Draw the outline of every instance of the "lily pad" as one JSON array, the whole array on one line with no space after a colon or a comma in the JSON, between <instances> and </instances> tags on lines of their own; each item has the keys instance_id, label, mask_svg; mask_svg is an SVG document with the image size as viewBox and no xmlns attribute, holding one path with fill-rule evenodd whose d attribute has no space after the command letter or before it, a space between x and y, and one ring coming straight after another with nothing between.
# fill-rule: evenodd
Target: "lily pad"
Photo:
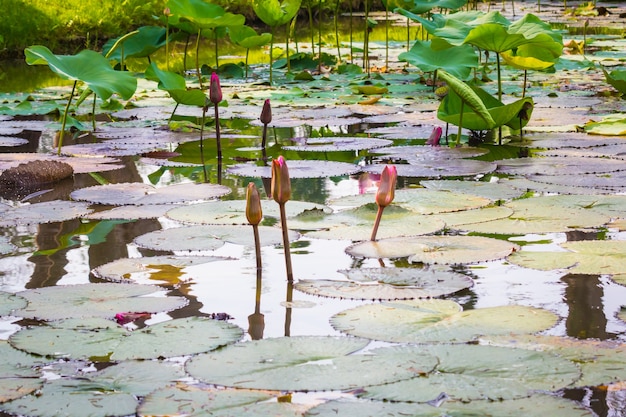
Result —
<instances>
[{"instance_id":1,"label":"lily pad","mask_svg":"<svg viewBox=\"0 0 626 417\"><path fill-rule=\"evenodd\" d=\"M8 237L4 236L0 236L0 254L8 254L13 252L18 248L10 242ZM0 209L0 213L4 211Z\"/></svg>"},{"instance_id":2,"label":"lily pad","mask_svg":"<svg viewBox=\"0 0 626 417\"><path fill-rule=\"evenodd\" d=\"M606 116L599 122L587 122L584 127L586 132L589 134L596 135L622 136L626 135L626 117L623 117L623 112L622 114Z\"/></svg>"},{"instance_id":3,"label":"lily pad","mask_svg":"<svg viewBox=\"0 0 626 417\"><path fill-rule=\"evenodd\" d=\"M440 159L426 160L408 160L409 164L400 164L396 165L398 176L405 177L421 178L464 177L486 174L495 171L497 167L496 163L477 160L472 160L457 158L452 165L449 160ZM379 173L383 169L376 165L367 165L362 168L363 172Z\"/></svg>"},{"instance_id":4,"label":"lily pad","mask_svg":"<svg viewBox=\"0 0 626 417\"><path fill-rule=\"evenodd\" d=\"M43 383L40 373L34 370L32 366L39 365L43 365L44 361L26 353L15 349L5 341L0 341L0 354L3 360L0 364L0 404L23 396L35 391L41 387Z\"/></svg>"},{"instance_id":5,"label":"lily pad","mask_svg":"<svg viewBox=\"0 0 626 417\"><path fill-rule=\"evenodd\" d=\"M20 296L9 293L0 291L0 316L10 315L13 310L20 309L26 307L27 303L25 299Z\"/></svg>"},{"instance_id":6,"label":"lily pad","mask_svg":"<svg viewBox=\"0 0 626 417\"><path fill-rule=\"evenodd\" d=\"M418 161L444 160L470 158L487 154L489 150L475 147L457 147L417 145L415 146L397 146L372 150L371 153L378 155L384 155L398 158L409 161L414 164Z\"/></svg>"},{"instance_id":7,"label":"lily pad","mask_svg":"<svg viewBox=\"0 0 626 417\"><path fill-rule=\"evenodd\" d=\"M503 206L491 206L487 207L450 213L445 213L434 215L444 222L447 228L454 229L462 229L464 225L483 222L486 222L510 217L514 213L511 208Z\"/></svg>"},{"instance_id":8,"label":"lily pad","mask_svg":"<svg viewBox=\"0 0 626 417\"><path fill-rule=\"evenodd\" d=\"M354 338L306 337L297 337L268 339L237 344L213 353L196 356L187 363L187 371L193 376L207 383L243 388L250 388L295 391L354 389L374 384L381 384L413 377L421 373L427 373L434 368L436 361L435 356L422 354L418 347L397 347L376 349L363 354L349 354L362 348L368 343L363 340Z\"/></svg>"},{"instance_id":9,"label":"lily pad","mask_svg":"<svg viewBox=\"0 0 626 417\"><path fill-rule=\"evenodd\" d=\"M11 335L9 342L18 349L44 356L59 357L71 357L75 359L89 359L93 361L120 361L134 359L148 359L180 356L206 352L239 340L243 333L242 329L227 322L199 317L192 317L161 322L138 330L130 331L111 321L99 318L81 319L69 319L50 322L47 326L42 326L23 329Z\"/></svg>"},{"instance_id":10,"label":"lily pad","mask_svg":"<svg viewBox=\"0 0 626 417\"><path fill-rule=\"evenodd\" d=\"M121 258L95 268L91 271L95 276L99 278L117 282L124 281L131 281L135 283L159 283L173 285L188 281L190 278L187 269L192 266L201 265L211 262L225 261L229 258L209 257L156 256L154 257L128 258Z\"/></svg>"},{"instance_id":11,"label":"lily pad","mask_svg":"<svg viewBox=\"0 0 626 417\"><path fill-rule=\"evenodd\" d=\"M436 356L439 362L435 372L424 377L380 386L367 388L363 396L379 400L421 402L433 401L444 391L450 399L465 402L479 400L501 401L526 397L541 391L555 391L570 385L580 378L580 369L575 363L551 353L528 350L476 345L436 345L422 347L424 351Z\"/></svg>"},{"instance_id":12,"label":"lily pad","mask_svg":"<svg viewBox=\"0 0 626 417\"><path fill-rule=\"evenodd\" d=\"M465 275L441 269L397 268L361 268L342 271L351 281L325 280L301 280L294 285L297 290L310 294L320 296L350 299L371 300L396 300L422 298L437 297L457 292L472 286L474 281Z\"/></svg>"},{"instance_id":13,"label":"lily pad","mask_svg":"<svg viewBox=\"0 0 626 417\"><path fill-rule=\"evenodd\" d=\"M496 161L498 168L498 172L510 174L525 175L539 174L550 175L575 175L583 173L605 173L617 171L624 169L623 161L618 159L604 158L597 160L596 158L580 157L531 157L527 158L508 159Z\"/></svg>"},{"instance_id":14,"label":"lily pad","mask_svg":"<svg viewBox=\"0 0 626 417\"><path fill-rule=\"evenodd\" d=\"M418 300L394 301L364 305L338 313L331 318L331 324L335 329L354 336L391 342L420 343L464 343L477 340L479 336L515 333L535 333L552 327L559 319L556 315L546 310L530 307L513 305L494 307L463 311L461 306L453 301L433 299L434 300Z\"/></svg>"},{"instance_id":15,"label":"lily pad","mask_svg":"<svg viewBox=\"0 0 626 417\"><path fill-rule=\"evenodd\" d=\"M419 236L413 237L382 239L378 241L368 241L356 244L347 248L346 252L352 256L359 258L394 258L409 257L409 261L414 263L457 264L485 262L504 258L519 249L518 245L505 241L491 238L476 236Z\"/></svg>"},{"instance_id":16,"label":"lily pad","mask_svg":"<svg viewBox=\"0 0 626 417\"><path fill-rule=\"evenodd\" d=\"M74 174L97 172L102 172L120 169L124 167L118 159L107 157L95 158L97 157L71 157L37 153L4 153L0 155L0 170L3 170L18 166L20 164L38 160L53 161L57 161L65 163L72 166Z\"/></svg>"},{"instance_id":17,"label":"lily pad","mask_svg":"<svg viewBox=\"0 0 626 417\"><path fill-rule=\"evenodd\" d=\"M321 160L292 160L288 161L290 179L303 178L318 178L344 176L354 174L360 172L361 168L357 165L347 163ZM226 169L228 173L239 176L261 178L271 178L271 166L257 166L249 163L233 165Z\"/></svg>"},{"instance_id":18,"label":"lily pad","mask_svg":"<svg viewBox=\"0 0 626 417\"><path fill-rule=\"evenodd\" d=\"M91 213L84 217L93 220L126 220L149 219L154 219L165 216L168 211L179 206L173 204L152 204L148 205L128 206L120 206L114 207L108 210L104 210Z\"/></svg>"},{"instance_id":19,"label":"lily pad","mask_svg":"<svg viewBox=\"0 0 626 417\"><path fill-rule=\"evenodd\" d=\"M393 141L385 139L379 139L364 137L324 137L320 138L307 139L306 143L302 145L295 145L283 146L282 149L294 151L325 152L352 151L366 150L371 149L384 147L393 144ZM291 164L289 164L290 169L291 171Z\"/></svg>"},{"instance_id":20,"label":"lily pad","mask_svg":"<svg viewBox=\"0 0 626 417\"><path fill-rule=\"evenodd\" d=\"M91 212L86 203L71 201L55 200L50 202L26 204L12 208L3 211L0 221L0 227L9 227L19 225L36 224L57 222L79 218L85 216Z\"/></svg>"},{"instance_id":21,"label":"lily pad","mask_svg":"<svg viewBox=\"0 0 626 417\"><path fill-rule=\"evenodd\" d=\"M138 284L94 283L84 284L38 288L22 291L17 294L28 301L28 306L22 309L15 310L14 314L21 317L50 320L55 320L67 318L94 317L113 318L116 313L127 311L144 312L159 312L172 310L186 305L186 299L182 297L145 297L162 290L158 287Z\"/></svg>"},{"instance_id":22,"label":"lily pad","mask_svg":"<svg viewBox=\"0 0 626 417\"><path fill-rule=\"evenodd\" d=\"M489 199L493 201L506 200L510 200L521 196L523 192L506 184L506 182L486 182L470 181L448 180L424 180L419 184L428 189L442 191L448 191L467 194L474 195Z\"/></svg>"},{"instance_id":23,"label":"lily pad","mask_svg":"<svg viewBox=\"0 0 626 417\"><path fill-rule=\"evenodd\" d=\"M198 184L192 183L186 183L157 188L148 184L140 183L119 183L115 184L100 185L79 189L71 193L71 197L76 200L87 201L95 204L116 205L136 205L182 203L217 198L228 194L232 191L227 186L205 183Z\"/></svg>"}]
</instances>

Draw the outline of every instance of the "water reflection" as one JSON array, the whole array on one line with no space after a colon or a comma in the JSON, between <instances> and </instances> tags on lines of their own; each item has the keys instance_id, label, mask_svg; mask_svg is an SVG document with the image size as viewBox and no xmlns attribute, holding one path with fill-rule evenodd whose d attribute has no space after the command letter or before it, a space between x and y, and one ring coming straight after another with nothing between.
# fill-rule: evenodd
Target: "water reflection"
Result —
<instances>
[{"instance_id":1,"label":"water reflection","mask_svg":"<svg viewBox=\"0 0 626 417\"><path fill-rule=\"evenodd\" d=\"M617 336L614 334L608 333L606 329L607 325L607 319L604 313L604 308L602 300L604 296L603 284L600 280L600 276L569 274L560 279L566 284L564 295L564 300L568 307L568 314L566 320L566 335L582 339L590 338L607 339Z\"/></svg>"}]
</instances>

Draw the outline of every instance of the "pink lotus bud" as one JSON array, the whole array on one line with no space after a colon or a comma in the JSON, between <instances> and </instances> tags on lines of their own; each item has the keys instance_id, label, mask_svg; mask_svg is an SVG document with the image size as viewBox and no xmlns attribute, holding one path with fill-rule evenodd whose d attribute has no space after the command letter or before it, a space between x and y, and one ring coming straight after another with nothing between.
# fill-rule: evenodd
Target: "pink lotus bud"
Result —
<instances>
[{"instance_id":1,"label":"pink lotus bud","mask_svg":"<svg viewBox=\"0 0 626 417\"><path fill-rule=\"evenodd\" d=\"M379 207L387 207L393 201L395 194L395 190L397 178L397 171L395 165L388 165L384 167L381 176L381 178L376 196L376 202Z\"/></svg>"},{"instance_id":2,"label":"pink lotus bud","mask_svg":"<svg viewBox=\"0 0 626 417\"><path fill-rule=\"evenodd\" d=\"M283 156L280 156L276 159L272 160L272 167L271 190L272 196L275 201L280 204L286 203L291 198L291 184L287 165Z\"/></svg>"},{"instance_id":3,"label":"pink lotus bud","mask_svg":"<svg viewBox=\"0 0 626 417\"><path fill-rule=\"evenodd\" d=\"M260 196L257 188L254 183L250 182L247 187L246 198L246 215L248 222L252 225L258 225L261 221L263 216Z\"/></svg>"},{"instance_id":4,"label":"pink lotus bud","mask_svg":"<svg viewBox=\"0 0 626 417\"><path fill-rule=\"evenodd\" d=\"M269 99L266 99L264 103L260 117L260 121L265 125L271 123L272 119L272 112L271 108L270 101Z\"/></svg>"},{"instance_id":5,"label":"pink lotus bud","mask_svg":"<svg viewBox=\"0 0 626 417\"><path fill-rule=\"evenodd\" d=\"M428 145L435 146L439 146L440 139L442 135L442 128L439 126L435 126L429 138L426 143Z\"/></svg>"},{"instance_id":6,"label":"pink lotus bud","mask_svg":"<svg viewBox=\"0 0 626 417\"><path fill-rule=\"evenodd\" d=\"M222 94L219 77L214 71L211 76L210 81L209 91L210 101L214 104L219 104L222 100Z\"/></svg>"},{"instance_id":7,"label":"pink lotus bud","mask_svg":"<svg viewBox=\"0 0 626 417\"><path fill-rule=\"evenodd\" d=\"M123 313L117 313L115 316L117 323L121 325L127 324L140 319L148 319L151 317L151 313L145 312L125 312Z\"/></svg>"}]
</instances>

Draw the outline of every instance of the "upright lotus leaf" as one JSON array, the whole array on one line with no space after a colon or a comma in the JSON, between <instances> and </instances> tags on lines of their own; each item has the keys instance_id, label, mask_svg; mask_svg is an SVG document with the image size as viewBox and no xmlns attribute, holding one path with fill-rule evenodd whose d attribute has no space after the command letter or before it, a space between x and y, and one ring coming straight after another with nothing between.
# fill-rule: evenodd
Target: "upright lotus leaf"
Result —
<instances>
[{"instance_id":1,"label":"upright lotus leaf","mask_svg":"<svg viewBox=\"0 0 626 417\"><path fill-rule=\"evenodd\" d=\"M228 28L228 35L232 42L246 49L246 59L245 63L246 67L246 79L248 75L248 62L249 50L252 48L257 48L269 44L272 40L272 34L268 33L263 33L260 35L251 27L244 25L240 25L238 26L232 26Z\"/></svg>"},{"instance_id":2,"label":"upright lotus leaf","mask_svg":"<svg viewBox=\"0 0 626 417\"><path fill-rule=\"evenodd\" d=\"M167 41L166 28L158 26L143 26L137 29L137 33L125 39L121 45L112 50L115 45L121 38L120 37L109 40L103 47L102 54L109 59L113 59L122 62L122 60L133 57L139 58L148 57L165 45Z\"/></svg>"},{"instance_id":3,"label":"upright lotus leaf","mask_svg":"<svg viewBox=\"0 0 626 417\"><path fill-rule=\"evenodd\" d=\"M622 95L626 95L626 70L614 70L609 73L603 66L602 70L608 83L621 93Z\"/></svg>"},{"instance_id":4,"label":"upright lotus leaf","mask_svg":"<svg viewBox=\"0 0 626 417\"><path fill-rule=\"evenodd\" d=\"M487 23L473 28L467 35L464 41L465 44L473 45L483 50L492 51L498 53L514 49L529 41L522 33L510 33L506 28L499 24L495 23Z\"/></svg>"},{"instance_id":5,"label":"upright lotus leaf","mask_svg":"<svg viewBox=\"0 0 626 417\"><path fill-rule=\"evenodd\" d=\"M561 33L558 31L553 29L549 23L543 21L535 15L530 13L527 13L520 19L512 23L508 26L507 31L512 34L522 34L527 39L535 39L538 35L546 34L550 36L553 41L562 45L563 41Z\"/></svg>"},{"instance_id":6,"label":"upright lotus leaf","mask_svg":"<svg viewBox=\"0 0 626 417\"><path fill-rule=\"evenodd\" d=\"M115 93L119 94L125 100L129 99L135 92L137 85L137 79L128 73L114 70L107 59L97 52L90 50L84 50L75 55L55 55L46 46L35 45L25 49L26 62L30 65L38 65L47 64L51 70L63 78L69 80L84 82L86 86L103 100L110 98Z\"/></svg>"},{"instance_id":7,"label":"upright lotus leaf","mask_svg":"<svg viewBox=\"0 0 626 417\"><path fill-rule=\"evenodd\" d=\"M471 69L478 67L478 57L474 50L471 46L466 45L455 47L439 48L435 48L436 40L423 42L421 41L416 41L410 51L399 54L398 60L405 61L419 68L425 72L431 72L442 68L455 77L462 79L467 79L470 74Z\"/></svg>"},{"instance_id":8,"label":"upright lotus leaf","mask_svg":"<svg viewBox=\"0 0 626 417\"><path fill-rule=\"evenodd\" d=\"M389 10L392 10L398 13L397 8L403 8L415 14L425 14L431 12L434 8L452 10L459 9L467 3L467 0L408 0L410 1L402 0L396 0L390 3Z\"/></svg>"},{"instance_id":9,"label":"upright lotus leaf","mask_svg":"<svg viewBox=\"0 0 626 417\"><path fill-rule=\"evenodd\" d=\"M200 0L168 0L167 6L170 10L171 15L169 18L170 25L178 27L182 22L184 28L184 22L190 22L194 27L194 33L199 29L213 29L219 27L223 27L243 25L246 18L242 15L234 14L226 12L221 6Z\"/></svg>"},{"instance_id":10,"label":"upright lotus leaf","mask_svg":"<svg viewBox=\"0 0 626 417\"><path fill-rule=\"evenodd\" d=\"M281 1L277 0L254 0L252 5L255 13L263 22L272 27L282 25L288 23L295 15L300 10L301 0L285 0Z\"/></svg>"},{"instance_id":11,"label":"upright lotus leaf","mask_svg":"<svg viewBox=\"0 0 626 417\"><path fill-rule=\"evenodd\" d=\"M496 124L484 103L472 88L462 81L443 70L439 70L437 74L439 78L447 83L451 91L455 93L463 104L468 106L477 116L483 123L484 128L481 130L489 130L494 128ZM460 111L459 116L455 118L457 123L450 121L449 122L460 126L460 115L464 112ZM444 106L442 101L440 109Z\"/></svg>"},{"instance_id":12,"label":"upright lotus leaf","mask_svg":"<svg viewBox=\"0 0 626 417\"><path fill-rule=\"evenodd\" d=\"M186 82L185 78L178 74L173 72L160 70L156 63L152 62L145 72L146 78L158 82L158 88L167 91L172 98L178 104L188 105L202 107L206 105L207 98L205 93L201 89L193 88L187 88Z\"/></svg>"}]
</instances>

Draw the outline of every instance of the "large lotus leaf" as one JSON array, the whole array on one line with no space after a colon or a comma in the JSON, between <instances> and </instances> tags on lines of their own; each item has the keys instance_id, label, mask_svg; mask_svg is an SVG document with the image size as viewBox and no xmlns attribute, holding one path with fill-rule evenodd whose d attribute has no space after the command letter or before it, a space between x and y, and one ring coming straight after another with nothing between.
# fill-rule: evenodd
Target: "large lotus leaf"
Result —
<instances>
[{"instance_id":1,"label":"large lotus leaf","mask_svg":"<svg viewBox=\"0 0 626 417\"><path fill-rule=\"evenodd\" d=\"M544 70L554 65L559 56L562 54L563 44L554 40L547 34L540 34L530 42L521 46L514 50L502 52L500 55L506 63L518 69L525 70Z\"/></svg>"},{"instance_id":2,"label":"large lotus leaf","mask_svg":"<svg viewBox=\"0 0 626 417\"><path fill-rule=\"evenodd\" d=\"M340 272L346 274L351 281L325 280L301 280L294 286L297 290L314 295L350 299L391 300L437 297L453 293L473 286L473 280L465 275L446 270L407 268L360 268Z\"/></svg>"},{"instance_id":3,"label":"large lotus leaf","mask_svg":"<svg viewBox=\"0 0 626 417\"><path fill-rule=\"evenodd\" d=\"M40 374L31 367L43 364L42 360L12 347L5 341L0 341L0 355L3 359L0 363L0 403L15 399L28 394L40 388L43 383L43 379L40 379Z\"/></svg>"},{"instance_id":4,"label":"large lotus leaf","mask_svg":"<svg viewBox=\"0 0 626 417\"><path fill-rule=\"evenodd\" d=\"M484 222L492 221L500 219L507 218L513 214L513 209L503 206L491 206L489 207L462 211L450 213L444 213L436 215L437 218L443 221L448 229L461 228L464 226L462 225Z\"/></svg>"},{"instance_id":5,"label":"large lotus leaf","mask_svg":"<svg viewBox=\"0 0 626 417\"><path fill-rule=\"evenodd\" d=\"M471 46L466 45L444 49L436 49L431 46L431 42L426 42L416 41L412 47L408 52L401 53L397 58L401 61L405 61L419 68L425 72L431 72L443 68L451 74L460 79L467 79L470 74L471 69L478 67L478 57L474 50Z\"/></svg>"},{"instance_id":6,"label":"large lotus leaf","mask_svg":"<svg viewBox=\"0 0 626 417\"><path fill-rule=\"evenodd\" d=\"M450 89L449 93L440 104L437 117L449 123L455 124L453 121L444 119L441 117L451 117L456 114L456 125L458 125L461 106L459 104L457 112L446 110L448 105L446 103L450 102L449 98L453 93L457 98L460 104L461 100L473 113L467 112L468 114L475 114L477 119L475 122L479 123L478 127L469 127L465 124L462 126L476 130L490 130L497 126L492 116L481 99L471 87L457 78L443 70L438 70L437 77L446 82ZM457 109L454 105L451 109Z\"/></svg>"},{"instance_id":7,"label":"large lotus leaf","mask_svg":"<svg viewBox=\"0 0 626 417\"><path fill-rule=\"evenodd\" d=\"M156 63L152 62L145 72L146 78L158 82L158 88L167 91L174 100L179 104L203 107L207 104L207 98L204 92L200 89L188 89L187 87L185 78L178 74L173 72L165 71L159 69Z\"/></svg>"},{"instance_id":8,"label":"large lotus leaf","mask_svg":"<svg viewBox=\"0 0 626 417\"><path fill-rule=\"evenodd\" d=\"M408 156L407 160L409 164L400 164L396 165L398 177L429 178L456 177L466 177L482 175L492 172L497 168L496 164L486 161L462 159L455 159L453 164L449 160L439 159L430 160L412 159ZM380 173L381 169L379 165L368 165L363 167L362 171L376 174Z\"/></svg>"},{"instance_id":9,"label":"large lotus leaf","mask_svg":"<svg viewBox=\"0 0 626 417\"><path fill-rule=\"evenodd\" d=\"M106 100L110 98L113 93L117 93L125 100L130 99L137 87L137 79L129 73L121 71L116 71L110 66L109 61L100 54L94 51L86 49L75 55L55 55L46 46L36 45L25 49L26 62L30 65L38 65L47 64L53 72L65 79L84 82L90 90L94 91L101 99Z\"/></svg>"},{"instance_id":10,"label":"large lotus leaf","mask_svg":"<svg viewBox=\"0 0 626 417\"><path fill-rule=\"evenodd\" d=\"M85 218L93 220L126 220L149 219L156 219L165 216L168 211L179 206L175 204L150 204L152 205L128 206L119 206L106 210L94 212L84 217Z\"/></svg>"},{"instance_id":11,"label":"large lotus leaf","mask_svg":"<svg viewBox=\"0 0 626 417\"><path fill-rule=\"evenodd\" d=\"M420 161L420 163L425 163L436 160L444 160L450 164L450 159L471 158L487 154L489 152L487 149L475 147L454 147L454 148L439 146L415 145L413 146L396 146L373 150L369 152L378 155L384 155L396 158L405 159L411 163L414 161ZM406 126L410 130L415 130L415 126ZM455 166L462 161L455 161ZM403 134L403 137L398 137L397 139L405 138Z\"/></svg>"},{"instance_id":12,"label":"large lotus leaf","mask_svg":"<svg viewBox=\"0 0 626 417\"><path fill-rule=\"evenodd\" d=\"M573 156L565 157L556 156L552 157L529 157L513 159L507 159L496 161L498 165L498 172L509 174L526 175L536 174L553 175L567 175L574 176L581 173L605 173L623 170L623 160L608 158L597 159L588 157L577 157Z\"/></svg>"},{"instance_id":13,"label":"large lotus leaf","mask_svg":"<svg viewBox=\"0 0 626 417\"><path fill-rule=\"evenodd\" d=\"M300 9L301 0L253 0L252 5L255 14L266 24L272 27L285 24L293 18Z\"/></svg>"},{"instance_id":14,"label":"large lotus leaf","mask_svg":"<svg viewBox=\"0 0 626 417\"><path fill-rule=\"evenodd\" d=\"M428 189L442 191L449 191L479 196L495 201L502 200L510 200L521 196L523 192L510 186L504 182L483 182L471 181L449 180L422 180L419 184Z\"/></svg>"},{"instance_id":15,"label":"large lotus leaf","mask_svg":"<svg viewBox=\"0 0 626 417\"><path fill-rule=\"evenodd\" d=\"M507 31L513 34L522 34L526 39L535 40L542 35L549 35L554 42L563 44L561 32L554 30L550 24L542 20L532 13L527 13L520 19L509 25Z\"/></svg>"},{"instance_id":16,"label":"large lotus leaf","mask_svg":"<svg viewBox=\"0 0 626 417\"><path fill-rule=\"evenodd\" d=\"M290 160L287 163L291 179L302 178L320 178L332 176L342 176L354 174L362 170L358 165L342 162L319 160ZM271 178L271 166L258 166L248 163L229 166L227 170L230 174L248 177L252 177Z\"/></svg>"},{"instance_id":17,"label":"large lotus leaf","mask_svg":"<svg viewBox=\"0 0 626 417\"><path fill-rule=\"evenodd\" d=\"M145 284L149 283L154 284L176 285L193 279L193 271L192 267L205 264L211 262L225 262L230 260L229 258L211 257L205 256L191 257L169 256L157 256L153 257L127 258L121 258L100 266L93 269L92 272L96 277L107 280L121 282L131 282Z\"/></svg>"},{"instance_id":18,"label":"large lotus leaf","mask_svg":"<svg viewBox=\"0 0 626 417\"><path fill-rule=\"evenodd\" d=\"M86 319L69 319L50 322L49 325L24 329L12 334L9 340L12 345L22 350L45 356L62 357L69 356L75 359L86 358L95 361L120 361L134 359L144 359L163 358L187 355L209 351L239 340L243 333L242 329L227 322L198 317L192 317L162 322L131 332L111 321L96 318Z\"/></svg>"},{"instance_id":19,"label":"large lotus leaf","mask_svg":"<svg viewBox=\"0 0 626 417\"><path fill-rule=\"evenodd\" d=\"M538 308L514 305L485 308L463 311L460 305L450 300L424 300L393 301L376 304L364 305L338 313L331 318L331 323L334 328L350 335L391 342L426 343L460 343L471 342L484 335L499 335L513 333L535 333L552 327L559 318L549 311Z\"/></svg>"},{"instance_id":20,"label":"large lotus leaf","mask_svg":"<svg viewBox=\"0 0 626 417\"><path fill-rule=\"evenodd\" d=\"M229 38L236 44L247 49L259 47L270 43L272 36L270 33L264 33L260 35L250 26L242 25L240 26L232 26L228 28Z\"/></svg>"},{"instance_id":21,"label":"large lotus leaf","mask_svg":"<svg viewBox=\"0 0 626 417\"><path fill-rule=\"evenodd\" d=\"M570 385L580 378L580 369L572 362L551 353L520 349L475 345L437 345L423 347L424 351L436 356L439 362L435 372L424 377L401 381L386 385L367 388L363 396L379 400L422 402L435 400L443 391L452 399L462 401L486 400L499 401L527 397L538 391L555 391Z\"/></svg>"},{"instance_id":22,"label":"large lotus leaf","mask_svg":"<svg viewBox=\"0 0 626 417\"><path fill-rule=\"evenodd\" d=\"M567 269L570 274L591 274L595 275L606 274L619 274L626 270L626 241L616 240L590 240L588 241L580 241L564 242L559 245L567 252L536 252L524 250L509 256L508 260L517 265L540 270Z\"/></svg>"},{"instance_id":23,"label":"large lotus leaf","mask_svg":"<svg viewBox=\"0 0 626 417\"><path fill-rule=\"evenodd\" d=\"M133 284L99 283L84 284L37 288L19 292L18 295L26 299L29 304L24 309L15 310L14 314L21 317L51 320L55 320L73 317L96 317L113 318L117 313L130 311L135 312L160 312L172 310L186 305L186 299L182 297L145 297L162 290L156 286Z\"/></svg>"},{"instance_id":24,"label":"large lotus leaf","mask_svg":"<svg viewBox=\"0 0 626 417\"><path fill-rule=\"evenodd\" d=\"M551 352L559 355L578 364L582 371L582 378L575 382L572 386L579 387L604 385L614 382L623 381L626 374L626 345L620 341L585 339L583 340L565 337L538 335L507 335L509 336L489 337L484 340L488 343L497 346L512 347Z\"/></svg>"},{"instance_id":25,"label":"large lotus leaf","mask_svg":"<svg viewBox=\"0 0 626 417\"><path fill-rule=\"evenodd\" d=\"M364 137L340 137L327 137L307 139L306 144L296 145L282 146L282 149L294 151L323 152L358 151L384 147L393 144L393 141L385 139L380 139Z\"/></svg>"},{"instance_id":26,"label":"large lotus leaf","mask_svg":"<svg viewBox=\"0 0 626 417\"><path fill-rule=\"evenodd\" d=\"M204 382L240 388L253 388L291 391L334 390L353 389L375 384L381 384L413 377L419 374L431 372L437 362L434 356L422 354L420 349L415 347L399 347L375 349L363 354L348 355L368 344L361 339L303 336L299 337L268 339L236 344L216 352L199 355L191 359L187 364L187 372Z\"/></svg>"},{"instance_id":27,"label":"large lotus leaf","mask_svg":"<svg viewBox=\"0 0 626 417\"><path fill-rule=\"evenodd\" d=\"M12 208L3 211L0 220L0 227L9 227L18 225L22 225L57 222L83 217L92 211L87 203L61 200L55 200L49 202L26 204Z\"/></svg>"},{"instance_id":28,"label":"large lotus leaf","mask_svg":"<svg viewBox=\"0 0 626 417\"><path fill-rule=\"evenodd\" d=\"M608 83L621 93L622 95L626 95L626 70L616 70L609 72L604 68L602 68L603 72Z\"/></svg>"},{"instance_id":29,"label":"large lotus leaf","mask_svg":"<svg viewBox=\"0 0 626 417\"><path fill-rule=\"evenodd\" d=\"M225 200L180 207L169 211L166 217L185 223L227 225L247 225L249 224L245 215L245 208L246 202L243 200ZM288 218L295 216L308 211L322 211L329 214L332 210L325 206L313 203L294 201L290 201L285 204L286 214ZM272 200L262 200L261 203L264 218L271 218L276 220L280 218L280 210L278 205Z\"/></svg>"},{"instance_id":30,"label":"large lotus leaf","mask_svg":"<svg viewBox=\"0 0 626 417\"><path fill-rule=\"evenodd\" d=\"M0 316L9 315L13 310L20 309L26 307L27 303L26 299L16 295L9 293L0 291Z\"/></svg>"},{"instance_id":31,"label":"large lotus leaf","mask_svg":"<svg viewBox=\"0 0 626 417\"><path fill-rule=\"evenodd\" d=\"M357 401L343 399L326 402L311 409L305 416L310 417L366 416L407 417L477 416L512 417L522 416L529 417L544 417L548 415L554 417L592 417L596 414L572 401L550 395L538 394L528 398L500 401L472 401L467 403L451 401L446 401L439 405L404 403L406 402Z\"/></svg>"},{"instance_id":32,"label":"large lotus leaf","mask_svg":"<svg viewBox=\"0 0 626 417\"><path fill-rule=\"evenodd\" d=\"M119 183L115 184L99 185L75 190L70 194L73 199L90 202L95 204L118 205L164 204L190 202L218 198L231 192L229 187L215 184L203 183L199 184L191 183L183 183L159 188L143 183Z\"/></svg>"},{"instance_id":33,"label":"large lotus leaf","mask_svg":"<svg viewBox=\"0 0 626 417\"><path fill-rule=\"evenodd\" d=\"M118 46L114 51L110 52L111 49L120 38L110 39L103 47L102 53L106 58L121 61L126 58L135 57L141 58L149 56L165 45L167 41L166 28L158 26L143 26L138 28L136 33L126 38L123 42L123 46Z\"/></svg>"},{"instance_id":34,"label":"large lotus leaf","mask_svg":"<svg viewBox=\"0 0 626 417\"><path fill-rule=\"evenodd\" d=\"M522 33L510 33L506 28L499 24L493 23L487 23L473 28L467 35L464 41L465 44L469 44L477 47L482 50L493 51L498 53L514 49L530 41Z\"/></svg>"},{"instance_id":35,"label":"large lotus leaf","mask_svg":"<svg viewBox=\"0 0 626 417\"><path fill-rule=\"evenodd\" d=\"M196 32L201 29L212 29L220 27L236 26L243 25L245 21L245 17L243 15L228 13L221 7L215 4L205 2L201 0L169 0L167 4L172 15L169 18L171 25L175 26L187 31L191 28Z\"/></svg>"},{"instance_id":36,"label":"large lotus leaf","mask_svg":"<svg viewBox=\"0 0 626 417\"><path fill-rule=\"evenodd\" d=\"M267 392L236 389L217 389L179 383L179 384L157 390L146 397L138 409L138 416L162 417L178 415L185 415L197 417L230 417L235 416L258 417L302 417L303 404L269 401L277 397Z\"/></svg>"},{"instance_id":37,"label":"large lotus leaf","mask_svg":"<svg viewBox=\"0 0 626 417\"><path fill-rule=\"evenodd\" d=\"M359 258L392 258L409 257L409 261L414 263L457 264L485 262L504 258L520 248L517 245L503 240L477 236L419 236L413 237L382 239L378 241L368 241L356 244L347 248L346 252L352 256Z\"/></svg>"},{"instance_id":38,"label":"large lotus leaf","mask_svg":"<svg viewBox=\"0 0 626 417\"><path fill-rule=\"evenodd\" d=\"M559 195L517 200L506 203L505 206L513 209L514 213L509 217L488 222L469 224L461 227L465 230L483 233L509 234L514 235L533 233L547 233L562 232L602 226L610 221L611 213L606 210L610 209L603 204L598 204L600 196L569 196Z\"/></svg>"},{"instance_id":39,"label":"large lotus leaf","mask_svg":"<svg viewBox=\"0 0 626 417\"><path fill-rule=\"evenodd\" d=\"M596 135L619 136L626 136L626 118L623 113L618 113L618 114L606 116L601 121L595 122L591 121L585 124L585 131L589 134Z\"/></svg>"}]
</instances>

